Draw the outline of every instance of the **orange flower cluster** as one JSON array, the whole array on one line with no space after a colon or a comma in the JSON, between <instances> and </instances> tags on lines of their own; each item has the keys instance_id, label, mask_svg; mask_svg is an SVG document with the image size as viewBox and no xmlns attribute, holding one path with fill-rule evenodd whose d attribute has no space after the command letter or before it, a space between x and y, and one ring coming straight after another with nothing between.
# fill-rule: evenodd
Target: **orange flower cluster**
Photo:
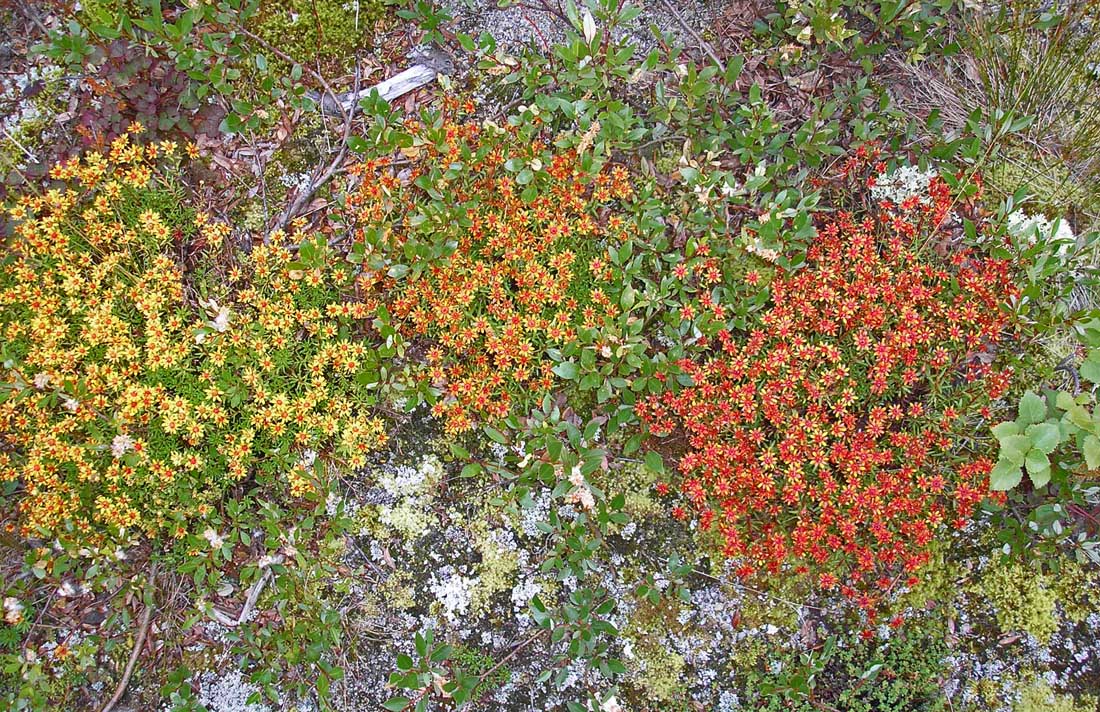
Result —
<instances>
[{"instance_id":1,"label":"orange flower cluster","mask_svg":"<svg viewBox=\"0 0 1100 712\"><path fill-rule=\"evenodd\" d=\"M538 144L516 149L523 143L475 124L445 123L438 136L430 136L430 127L410 124L406 128L416 136L420 152L411 169L398 178L385 160L367 163L356 172L363 180L348 200L363 236L384 231L384 237L367 248L385 254L388 264L412 264L410 274L396 277L385 270L365 271L359 286L386 305L401 333L424 344L423 376L441 393L432 413L445 417L448 432L466 431L479 419L502 418L510 412L514 394L542 395L556 381L546 351L575 339L579 328L592 328L618 308L599 291L590 288L589 260L601 250L600 238L622 227L622 219L597 221L597 207L633 195L626 170L616 166L587 181L573 152L547 156ZM449 210L449 214L426 219L427 208ZM444 176L434 166L451 166ZM524 166L521 178L513 169Z\"/></svg>"},{"instance_id":2,"label":"orange flower cluster","mask_svg":"<svg viewBox=\"0 0 1100 712\"><path fill-rule=\"evenodd\" d=\"M635 408L652 432L665 435L680 428L688 436L689 450L680 461L681 492L706 529L717 528L727 555L741 562L741 573L793 571L814 574L822 588L840 587L869 609L877 596L869 591L891 588L902 571L911 576L928 561L928 546L941 524L962 524L988 492L989 460L960 461L951 451L953 424L1004 393L1008 375L991 369L987 355L1010 323L1003 305L1016 292L1009 263L960 251L946 264L933 263L912 248L917 225L933 224L950 198L943 186L934 184L928 204L862 222L843 212L825 219L809 252L807 269L778 276L772 284L773 305L746 339L720 331L715 356L701 361L682 360L678 365L691 379L691 386L647 398Z\"/></svg>"}]
</instances>

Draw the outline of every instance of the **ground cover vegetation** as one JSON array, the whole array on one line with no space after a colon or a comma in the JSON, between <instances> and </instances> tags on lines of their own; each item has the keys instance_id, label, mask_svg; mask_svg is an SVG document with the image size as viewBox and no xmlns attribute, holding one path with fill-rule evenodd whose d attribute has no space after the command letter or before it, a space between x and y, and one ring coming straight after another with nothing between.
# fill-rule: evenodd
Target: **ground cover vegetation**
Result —
<instances>
[{"instance_id":1,"label":"ground cover vegetation","mask_svg":"<svg viewBox=\"0 0 1100 712\"><path fill-rule=\"evenodd\" d=\"M187 710L685 710L1095 710L1100 702L1100 318L1097 297L1096 44L1096 2L985 4L935 0L661 3L639 8L620 1L309 2L118 0L75 3L0 3L0 20L17 29L1 48L0 501L0 697L6 709ZM381 96L410 74L432 78Z\"/></svg>"}]
</instances>

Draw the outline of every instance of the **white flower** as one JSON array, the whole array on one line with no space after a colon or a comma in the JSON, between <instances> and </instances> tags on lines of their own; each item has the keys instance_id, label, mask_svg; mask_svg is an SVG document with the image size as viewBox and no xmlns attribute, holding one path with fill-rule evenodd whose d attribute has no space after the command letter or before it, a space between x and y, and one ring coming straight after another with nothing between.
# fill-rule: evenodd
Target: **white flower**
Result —
<instances>
[{"instance_id":1,"label":"white flower","mask_svg":"<svg viewBox=\"0 0 1100 712\"><path fill-rule=\"evenodd\" d=\"M1076 237L1066 220L1059 218L1053 223L1042 214L1032 215L1022 210L1017 210L1006 217L1006 227L1009 233L1025 240L1029 245L1033 245L1038 241L1057 246L1057 254L1064 255L1076 242Z\"/></svg>"},{"instance_id":2,"label":"white flower","mask_svg":"<svg viewBox=\"0 0 1100 712\"><path fill-rule=\"evenodd\" d=\"M229 309L223 306L218 312L212 323L213 328L220 333L224 332L228 329L229 323Z\"/></svg>"},{"instance_id":3,"label":"white flower","mask_svg":"<svg viewBox=\"0 0 1100 712\"><path fill-rule=\"evenodd\" d=\"M898 206L907 199L914 196L920 196L920 201L926 204L929 200L926 194L931 180L936 176L938 172L932 170L922 171L919 167L906 165L900 167L892 172L883 174L877 177L875 184L871 189L871 196L877 202L887 200Z\"/></svg>"},{"instance_id":4,"label":"white flower","mask_svg":"<svg viewBox=\"0 0 1100 712\"><path fill-rule=\"evenodd\" d=\"M66 395L62 395L63 405L68 411L72 412L76 412L80 406L79 401Z\"/></svg>"},{"instance_id":5,"label":"white flower","mask_svg":"<svg viewBox=\"0 0 1100 712\"><path fill-rule=\"evenodd\" d=\"M574 466L570 475L569 480L575 489L566 497L567 501L577 504L588 510L593 510L595 505L594 497L586 482L579 466Z\"/></svg>"},{"instance_id":6,"label":"white flower","mask_svg":"<svg viewBox=\"0 0 1100 712\"><path fill-rule=\"evenodd\" d=\"M203 536L214 550L220 549L224 543L224 539L213 528L208 528L204 531Z\"/></svg>"},{"instance_id":7,"label":"white flower","mask_svg":"<svg viewBox=\"0 0 1100 712\"><path fill-rule=\"evenodd\" d=\"M49 385L51 378L50 374L42 372L35 375L33 379L33 383L36 388L40 390L44 389Z\"/></svg>"},{"instance_id":8,"label":"white flower","mask_svg":"<svg viewBox=\"0 0 1100 712\"><path fill-rule=\"evenodd\" d=\"M112 454L116 459L120 458L133 448L135 440L126 434L118 434L112 441L111 450Z\"/></svg>"},{"instance_id":9,"label":"white flower","mask_svg":"<svg viewBox=\"0 0 1100 712\"><path fill-rule=\"evenodd\" d=\"M620 704L615 696L612 696L603 703L600 708L600 712L623 712L624 708Z\"/></svg>"},{"instance_id":10,"label":"white flower","mask_svg":"<svg viewBox=\"0 0 1100 712\"><path fill-rule=\"evenodd\" d=\"M60 597L67 598L76 597L82 595L84 592L84 586L81 584L76 584L70 581L64 581L58 589L57 593Z\"/></svg>"},{"instance_id":11,"label":"white flower","mask_svg":"<svg viewBox=\"0 0 1100 712\"><path fill-rule=\"evenodd\" d=\"M230 312L228 307L220 306L216 300L211 299L209 300L200 300L199 305L206 310L208 314L213 320L207 323L212 328L219 333L223 333L229 328ZM205 335L201 333L196 338L197 343L201 343L205 339Z\"/></svg>"},{"instance_id":12,"label":"white flower","mask_svg":"<svg viewBox=\"0 0 1100 712\"><path fill-rule=\"evenodd\" d=\"M14 626L22 622L24 606L19 599L10 596L5 598L3 602L4 616L5 621L10 625Z\"/></svg>"}]
</instances>

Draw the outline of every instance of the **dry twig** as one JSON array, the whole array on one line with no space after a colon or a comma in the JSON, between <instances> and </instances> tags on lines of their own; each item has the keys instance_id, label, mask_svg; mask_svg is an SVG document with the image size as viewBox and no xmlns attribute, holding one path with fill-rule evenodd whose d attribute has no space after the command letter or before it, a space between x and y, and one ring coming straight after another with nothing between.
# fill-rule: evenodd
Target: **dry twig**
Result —
<instances>
[{"instance_id":1,"label":"dry twig","mask_svg":"<svg viewBox=\"0 0 1100 712\"><path fill-rule=\"evenodd\" d=\"M143 613L134 646L122 676L110 700L101 708L99 712L111 712L124 695L139 657L144 648L146 639L151 626L153 613L155 607L153 597L156 591L157 564L154 562L151 566L148 577L147 586L150 596L150 600Z\"/></svg>"},{"instance_id":2,"label":"dry twig","mask_svg":"<svg viewBox=\"0 0 1100 712\"><path fill-rule=\"evenodd\" d=\"M711 45L697 33L697 31L688 24L680 14L674 5L668 0L661 0L664 5L677 21L691 36L700 46L703 50L718 67L724 76L726 70L725 66Z\"/></svg>"}]
</instances>

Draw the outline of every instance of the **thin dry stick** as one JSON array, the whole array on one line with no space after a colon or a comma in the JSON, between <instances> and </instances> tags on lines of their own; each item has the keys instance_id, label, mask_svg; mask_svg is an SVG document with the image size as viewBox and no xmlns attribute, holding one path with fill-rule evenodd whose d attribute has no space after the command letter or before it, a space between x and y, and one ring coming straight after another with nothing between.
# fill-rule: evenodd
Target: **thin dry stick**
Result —
<instances>
[{"instance_id":1,"label":"thin dry stick","mask_svg":"<svg viewBox=\"0 0 1100 712\"><path fill-rule=\"evenodd\" d=\"M479 685L489 678L495 672L499 669L529 645L549 631L545 628L540 630L519 644L507 655L498 662L479 677Z\"/></svg>"},{"instance_id":2,"label":"thin dry stick","mask_svg":"<svg viewBox=\"0 0 1100 712\"><path fill-rule=\"evenodd\" d=\"M267 566L260 580L253 586L248 595L236 622L239 625L245 622L249 617L255 607L261 593L266 585L274 575L273 569L269 566ZM275 563L282 563L283 559L281 555L276 558Z\"/></svg>"},{"instance_id":3,"label":"thin dry stick","mask_svg":"<svg viewBox=\"0 0 1100 712\"><path fill-rule=\"evenodd\" d=\"M344 119L344 127L340 146L336 156L318 178L311 177L308 185L299 193L291 204L279 217L265 240L270 240L271 233L283 229L313 197L318 189L327 183L337 172L341 167L347 155L353 120L356 113L356 108L354 104L348 112L339 100L326 85L326 89L333 97ZM357 97L360 87L360 75L357 58L353 95Z\"/></svg>"},{"instance_id":4,"label":"thin dry stick","mask_svg":"<svg viewBox=\"0 0 1100 712\"><path fill-rule=\"evenodd\" d=\"M150 593L150 601L146 606L142 616L135 644L122 676L111 699L101 708L99 712L110 712L121 699L127 688L137 661L144 647L147 636L151 626L153 612L155 607L153 599L156 589L157 565L154 561L150 569L147 583L147 587Z\"/></svg>"},{"instance_id":5,"label":"thin dry stick","mask_svg":"<svg viewBox=\"0 0 1100 712\"><path fill-rule=\"evenodd\" d=\"M715 63L724 75L726 71L725 66L711 45L705 40L685 21L676 8L669 0L661 0L664 5L678 22L692 37Z\"/></svg>"}]
</instances>

